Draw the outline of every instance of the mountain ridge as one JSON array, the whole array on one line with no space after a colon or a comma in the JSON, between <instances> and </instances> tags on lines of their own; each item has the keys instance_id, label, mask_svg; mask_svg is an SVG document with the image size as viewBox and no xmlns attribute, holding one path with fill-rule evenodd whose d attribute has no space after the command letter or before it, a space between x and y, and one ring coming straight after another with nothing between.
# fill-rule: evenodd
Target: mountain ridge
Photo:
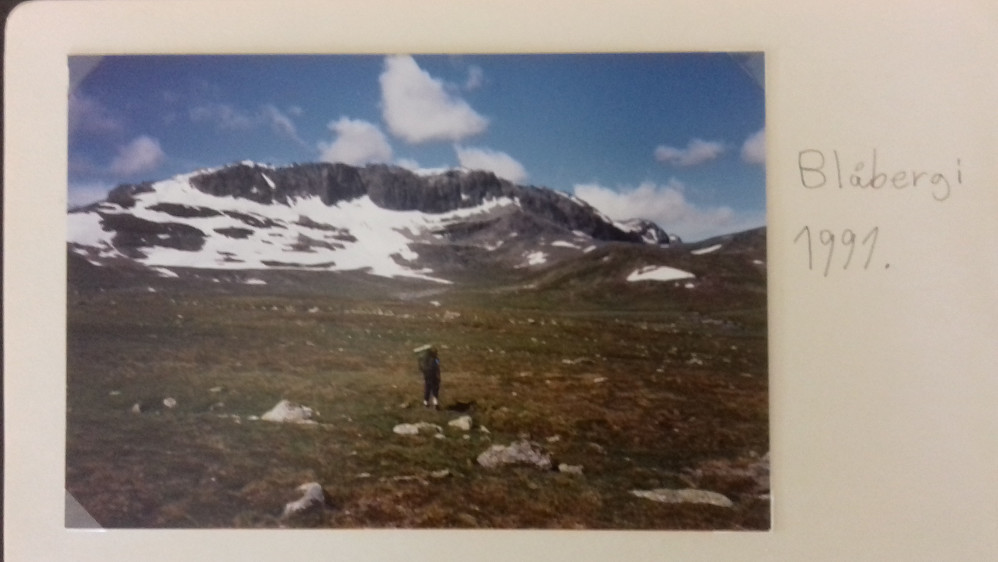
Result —
<instances>
[{"instance_id":1,"label":"mountain ridge","mask_svg":"<svg viewBox=\"0 0 998 562\"><path fill-rule=\"evenodd\" d=\"M365 270L376 275L412 277L447 282L433 273L438 264L423 263L413 246L475 246L490 255L489 260L513 268L539 266L554 258L608 243L670 245L680 241L650 221L615 222L579 198L547 188L516 184L487 171L457 169L421 175L403 168L376 163L359 168L340 163L309 163L278 167L248 161L180 175L165 180L118 185L104 200L69 211L69 248L97 266L125 259L154 268L250 269L295 268L326 270Z\"/></svg>"}]
</instances>

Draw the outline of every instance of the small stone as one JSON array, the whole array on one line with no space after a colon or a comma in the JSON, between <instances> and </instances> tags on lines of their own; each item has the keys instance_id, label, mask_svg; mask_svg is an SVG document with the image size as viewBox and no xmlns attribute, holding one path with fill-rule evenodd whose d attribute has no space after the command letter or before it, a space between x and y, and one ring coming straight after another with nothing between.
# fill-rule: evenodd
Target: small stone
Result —
<instances>
[{"instance_id":1,"label":"small stone","mask_svg":"<svg viewBox=\"0 0 998 562\"><path fill-rule=\"evenodd\" d=\"M163 399L163 405L166 407L171 409L176 407L177 406L177 402L174 398L170 397Z\"/></svg>"},{"instance_id":2,"label":"small stone","mask_svg":"<svg viewBox=\"0 0 998 562\"><path fill-rule=\"evenodd\" d=\"M451 475L449 469L444 469L431 472L430 476L435 479L440 479L448 477Z\"/></svg>"},{"instance_id":3,"label":"small stone","mask_svg":"<svg viewBox=\"0 0 998 562\"><path fill-rule=\"evenodd\" d=\"M598 443L594 442L588 442L588 446L596 452L600 454L605 455L606 454L606 450L603 446Z\"/></svg>"},{"instance_id":4,"label":"small stone","mask_svg":"<svg viewBox=\"0 0 998 562\"><path fill-rule=\"evenodd\" d=\"M693 489L669 489L661 488L652 490L631 490L631 494L638 497L661 503L685 503L708 504L728 508L733 507L733 502L725 496L719 493L705 490Z\"/></svg>"},{"instance_id":5,"label":"small stone","mask_svg":"<svg viewBox=\"0 0 998 562\"><path fill-rule=\"evenodd\" d=\"M262 420L267 421L287 423L317 423L311 420L315 413L312 409L306 406L295 403L285 399L283 399L269 411L260 416Z\"/></svg>"},{"instance_id":6,"label":"small stone","mask_svg":"<svg viewBox=\"0 0 998 562\"><path fill-rule=\"evenodd\" d=\"M471 416L465 415L449 421L448 426L458 429L462 431L469 431L472 427L473 422Z\"/></svg>"},{"instance_id":7,"label":"small stone","mask_svg":"<svg viewBox=\"0 0 998 562\"><path fill-rule=\"evenodd\" d=\"M135 403L130 410L130 412L134 414L138 414L142 413L142 408L140 403Z\"/></svg>"},{"instance_id":8,"label":"small stone","mask_svg":"<svg viewBox=\"0 0 998 562\"><path fill-rule=\"evenodd\" d=\"M478 464L486 468L494 468L509 464L525 464L534 466L541 469L550 469L552 465L551 457L537 445L525 439L513 443L508 446L494 445L477 457Z\"/></svg>"},{"instance_id":9,"label":"small stone","mask_svg":"<svg viewBox=\"0 0 998 562\"><path fill-rule=\"evenodd\" d=\"M286 518L306 511L323 507L326 502L325 492L320 484L316 482L310 482L297 487L297 491L303 494L301 498L295 501L286 503L281 517Z\"/></svg>"},{"instance_id":10,"label":"small stone","mask_svg":"<svg viewBox=\"0 0 998 562\"><path fill-rule=\"evenodd\" d=\"M562 473L580 475L583 473L583 465L571 465L564 463L558 464L558 471Z\"/></svg>"},{"instance_id":11,"label":"small stone","mask_svg":"<svg viewBox=\"0 0 998 562\"><path fill-rule=\"evenodd\" d=\"M417 435L422 431L432 431L442 436L443 429L438 425L426 422L419 422L414 424L406 423L399 424L393 427L393 432L400 435Z\"/></svg>"},{"instance_id":12,"label":"small stone","mask_svg":"<svg viewBox=\"0 0 998 562\"><path fill-rule=\"evenodd\" d=\"M399 424L393 427L393 432L399 435L417 435L419 431L418 427L414 424Z\"/></svg>"}]
</instances>

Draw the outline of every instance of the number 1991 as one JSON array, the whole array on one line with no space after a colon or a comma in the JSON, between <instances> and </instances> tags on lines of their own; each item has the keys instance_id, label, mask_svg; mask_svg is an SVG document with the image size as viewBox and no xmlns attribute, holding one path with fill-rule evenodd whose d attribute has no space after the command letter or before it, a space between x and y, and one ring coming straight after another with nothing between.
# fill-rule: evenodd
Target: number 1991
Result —
<instances>
[{"instance_id":1,"label":"number 1991","mask_svg":"<svg viewBox=\"0 0 998 562\"><path fill-rule=\"evenodd\" d=\"M810 226L805 225L797 234L793 241L795 244L802 241L807 245L809 271L814 269L814 261L817 253L822 253L824 262L823 269L823 275L827 277L836 254L837 247L846 248L839 251L839 256L844 251L848 252L842 260L842 269L846 270L853 266L853 259L858 246L862 247L861 252L866 251L865 261L861 264L864 270L869 269L876 245L880 227L874 227L862 237L851 229L845 229L840 233L827 229L817 230L817 246L814 242ZM859 267L857 258L857 264L853 267Z\"/></svg>"}]
</instances>

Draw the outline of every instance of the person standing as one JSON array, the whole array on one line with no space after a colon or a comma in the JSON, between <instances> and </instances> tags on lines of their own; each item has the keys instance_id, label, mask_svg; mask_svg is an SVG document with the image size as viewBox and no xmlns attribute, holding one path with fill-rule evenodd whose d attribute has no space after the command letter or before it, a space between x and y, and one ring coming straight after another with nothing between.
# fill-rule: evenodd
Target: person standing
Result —
<instances>
[{"instance_id":1,"label":"person standing","mask_svg":"<svg viewBox=\"0 0 998 562\"><path fill-rule=\"evenodd\" d=\"M433 407L439 410L439 396L441 381L440 359L436 348L432 346L419 349L421 351L418 362L420 370L424 378L424 407Z\"/></svg>"}]
</instances>

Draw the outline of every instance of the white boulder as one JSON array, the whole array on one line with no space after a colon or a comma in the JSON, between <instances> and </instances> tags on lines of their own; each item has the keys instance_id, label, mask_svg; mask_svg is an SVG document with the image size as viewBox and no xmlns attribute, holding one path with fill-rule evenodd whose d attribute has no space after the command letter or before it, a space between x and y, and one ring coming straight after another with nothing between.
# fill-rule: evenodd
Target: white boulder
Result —
<instances>
[{"instance_id":1,"label":"white boulder","mask_svg":"<svg viewBox=\"0 0 998 562\"><path fill-rule=\"evenodd\" d=\"M296 490L304 495L299 499L285 504L281 519L297 515L307 511L321 508L325 505L326 501L324 490L320 484L316 482L311 482L300 485Z\"/></svg>"},{"instance_id":2,"label":"white boulder","mask_svg":"<svg viewBox=\"0 0 998 562\"><path fill-rule=\"evenodd\" d=\"M448 422L448 426L458 429L462 431L470 431L473 424L472 417L468 415L464 415L452 420Z\"/></svg>"},{"instance_id":3,"label":"white boulder","mask_svg":"<svg viewBox=\"0 0 998 562\"><path fill-rule=\"evenodd\" d=\"M631 490L631 494L638 497L661 503L685 503L706 504L729 508L733 506L733 502L728 498L722 494L706 490L693 489L689 488L685 489L672 489L660 488L651 490Z\"/></svg>"},{"instance_id":4,"label":"white boulder","mask_svg":"<svg viewBox=\"0 0 998 562\"><path fill-rule=\"evenodd\" d=\"M478 464L486 468L495 468L510 464L522 464L531 465L541 469L548 470L553 466L550 456L538 445L524 439L506 446L500 445L494 445L477 457Z\"/></svg>"},{"instance_id":5,"label":"white boulder","mask_svg":"<svg viewBox=\"0 0 998 562\"><path fill-rule=\"evenodd\" d=\"M400 435L417 435L422 431L426 431L433 432L439 435L442 434L443 428L438 425L426 422L419 422L414 424L406 423L398 424L393 429L393 433Z\"/></svg>"},{"instance_id":6,"label":"white boulder","mask_svg":"<svg viewBox=\"0 0 998 562\"><path fill-rule=\"evenodd\" d=\"M314 410L306 406L283 399L269 411L263 414L260 418L265 421L288 423L303 423L312 424L316 423L312 418L315 414Z\"/></svg>"}]
</instances>

